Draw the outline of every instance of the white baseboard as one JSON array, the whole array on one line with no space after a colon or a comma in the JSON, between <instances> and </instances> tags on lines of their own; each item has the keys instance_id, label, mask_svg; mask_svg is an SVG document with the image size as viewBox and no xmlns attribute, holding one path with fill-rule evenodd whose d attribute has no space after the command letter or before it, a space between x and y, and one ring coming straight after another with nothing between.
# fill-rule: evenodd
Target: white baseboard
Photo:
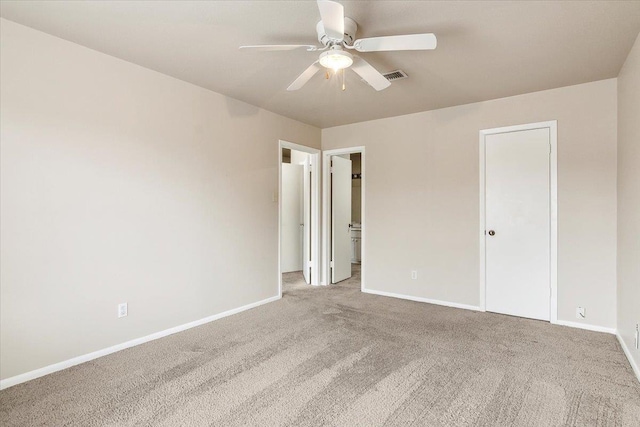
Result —
<instances>
[{"instance_id":1,"label":"white baseboard","mask_svg":"<svg viewBox=\"0 0 640 427\"><path fill-rule=\"evenodd\" d=\"M0 390L62 370L122 350L164 337L232 315L242 312L273 301L279 300L282 296L279 295L269 298L204 318L135 339L103 349L83 355L28 372L5 379L0 381Z\"/></svg>"},{"instance_id":2,"label":"white baseboard","mask_svg":"<svg viewBox=\"0 0 640 427\"><path fill-rule=\"evenodd\" d=\"M634 372L639 382L640 382L640 368L633 358L630 350L621 336L617 333L616 332L616 336Z\"/></svg>"},{"instance_id":3,"label":"white baseboard","mask_svg":"<svg viewBox=\"0 0 640 427\"><path fill-rule=\"evenodd\" d=\"M413 296L381 291L366 289L362 289L362 292L377 295L427 303L444 306L455 308L466 309L476 311L484 311L478 306L457 303ZM557 320L554 324L593 331L612 334L616 334L616 329L601 326L561 320Z\"/></svg>"},{"instance_id":4,"label":"white baseboard","mask_svg":"<svg viewBox=\"0 0 640 427\"><path fill-rule=\"evenodd\" d=\"M580 322L574 322L562 320L557 320L554 324L587 330L591 331L607 333L612 334L616 334L616 329L612 328L595 325L579 323Z\"/></svg>"},{"instance_id":5,"label":"white baseboard","mask_svg":"<svg viewBox=\"0 0 640 427\"><path fill-rule=\"evenodd\" d=\"M471 305L457 303L426 298L400 294L382 291L372 290L364 288L360 290L365 293L408 300L412 301L421 302L448 307L464 309L476 311L481 311L480 307Z\"/></svg>"}]
</instances>

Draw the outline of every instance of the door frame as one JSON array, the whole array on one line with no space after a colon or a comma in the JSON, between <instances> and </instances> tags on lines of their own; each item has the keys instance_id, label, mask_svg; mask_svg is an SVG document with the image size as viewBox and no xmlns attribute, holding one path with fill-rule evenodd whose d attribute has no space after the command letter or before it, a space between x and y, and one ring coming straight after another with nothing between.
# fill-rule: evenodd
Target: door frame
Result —
<instances>
[{"instance_id":1,"label":"door frame","mask_svg":"<svg viewBox=\"0 0 640 427\"><path fill-rule=\"evenodd\" d=\"M282 164L283 157L282 154L283 148L286 148L306 153L310 155L312 176L311 177L311 261L311 285L316 286L320 284L320 263L319 261L321 253L320 226L320 181L319 177L320 165L320 150L310 147L305 146L283 140L279 140L278 147L278 191L277 195L278 207L278 293L282 298L282 269L281 265L282 247Z\"/></svg>"},{"instance_id":2,"label":"door frame","mask_svg":"<svg viewBox=\"0 0 640 427\"><path fill-rule=\"evenodd\" d=\"M485 180L486 164L485 138L489 135L539 129L549 129L550 143L550 179L549 183L550 211L550 257L549 261L550 267L550 323L558 324L557 291L557 236L558 231L557 180L557 120L489 129L479 131L479 173L480 177L479 184L480 193L479 208L480 217L479 226L480 282L479 294L480 298L480 311L486 311L486 238L485 234L486 226L485 194L486 190Z\"/></svg>"},{"instance_id":3,"label":"door frame","mask_svg":"<svg viewBox=\"0 0 640 427\"><path fill-rule=\"evenodd\" d=\"M331 156L357 153L361 153L361 223L362 227L361 236L361 291L365 290L365 267L366 257L365 250L366 234L367 230L366 225L366 211L365 194L366 196L365 150L365 146L359 146L330 150L326 150L322 152L322 179L323 183L322 188L323 215L322 220L323 263L321 285L331 285L331 279L330 265L331 255L331 240L330 242L331 231L329 225L329 221L331 213L331 206L329 194L330 189L330 160Z\"/></svg>"}]
</instances>

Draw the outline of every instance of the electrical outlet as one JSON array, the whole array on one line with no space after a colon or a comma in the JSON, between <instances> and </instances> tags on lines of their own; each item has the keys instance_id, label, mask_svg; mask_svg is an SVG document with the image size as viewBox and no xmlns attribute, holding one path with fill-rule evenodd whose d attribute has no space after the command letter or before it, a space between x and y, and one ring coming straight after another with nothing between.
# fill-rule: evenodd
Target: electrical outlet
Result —
<instances>
[{"instance_id":1,"label":"electrical outlet","mask_svg":"<svg viewBox=\"0 0 640 427\"><path fill-rule=\"evenodd\" d=\"M585 319L586 315L586 309L583 307L577 307L576 310L576 318L581 319Z\"/></svg>"},{"instance_id":2,"label":"electrical outlet","mask_svg":"<svg viewBox=\"0 0 640 427\"><path fill-rule=\"evenodd\" d=\"M416 280L417 278L417 272L418 271L415 270L411 271L411 278L412 280Z\"/></svg>"},{"instance_id":3,"label":"electrical outlet","mask_svg":"<svg viewBox=\"0 0 640 427\"><path fill-rule=\"evenodd\" d=\"M635 348L636 350L640 349L640 324L636 324L635 333Z\"/></svg>"},{"instance_id":4,"label":"electrical outlet","mask_svg":"<svg viewBox=\"0 0 640 427\"><path fill-rule=\"evenodd\" d=\"M126 303L122 303L118 305L118 318L124 317L128 315L128 304Z\"/></svg>"}]
</instances>

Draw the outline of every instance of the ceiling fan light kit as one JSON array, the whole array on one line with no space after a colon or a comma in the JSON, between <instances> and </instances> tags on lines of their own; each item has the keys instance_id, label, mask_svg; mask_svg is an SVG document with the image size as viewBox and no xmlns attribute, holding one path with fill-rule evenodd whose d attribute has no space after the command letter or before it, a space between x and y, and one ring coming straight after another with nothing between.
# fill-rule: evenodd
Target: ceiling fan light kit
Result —
<instances>
[{"instance_id":1,"label":"ceiling fan light kit","mask_svg":"<svg viewBox=\"0 0 640 427\"><path fill-rule=\"evenodd\" d=\"M437 42L435 35L430 33L380 37L375 37L356 40L357 24L353 19L344 16L344 7L339 3L329 0L316 0L320 12L321 20L316 26L318 41L324 46L320 47L309 45L275 45L241 46L241 49L254 49L266 51L281 50L294 50L298 48L304 48L308 51L323 51L317 60L306 69L286 90L291 91L299 90L323 67L337 71L342 70L343 81L342 88L344 91L344 70L350 68L375 90L380 91L390 86L390 82L378 71L362 58L349 53L344 49L351 49L360 52L375 52L405 50L431 50L436 48Z\"/></svg>"},{"instance_id":2,"label":"ceiling fan light kit","mask_svg":"<svg viewBox=\"0 0 640 427\"><path fill-rule=\"evenodd\" d=\"M332 69L335 71L350 67L353 63L353 57L350 53L343 50L339 45L334 45L330 50L326 51L321 54L319 59L319 63L326 68Z\"/></svg>"}]
</instances>

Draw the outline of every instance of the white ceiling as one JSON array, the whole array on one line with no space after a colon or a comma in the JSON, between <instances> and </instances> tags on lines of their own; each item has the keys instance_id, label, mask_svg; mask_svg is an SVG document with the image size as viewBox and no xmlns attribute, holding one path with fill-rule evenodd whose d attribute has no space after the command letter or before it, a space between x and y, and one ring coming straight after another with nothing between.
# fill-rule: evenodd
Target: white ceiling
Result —
<instances>
[{"instance_id":1,"label":"white ceiling","mask_svg":"<svg viewBox=\"0 0 640 427\"><path fill-rule=\"evenodd\" d=\"M378 93L361 82L353 72L347 72L347 91L341 92L335 79L326 80L320 72L299 92L287 92L286 88L319 54L305 51L263 52L239 51L239 45L285 43L316 44L315 28L319 15L315 1L83 1L2 1L0 11L2 17L275 112L322 128L485 100L616 77L640 29L640 1L552 1L530 2L504 1L343 1L345 14L359 22L358 37L433 32L438 36L438 48L434 51L367 53L361 55L381 72L403 69L410 77Z\"/></svg>"}]
</instances>

